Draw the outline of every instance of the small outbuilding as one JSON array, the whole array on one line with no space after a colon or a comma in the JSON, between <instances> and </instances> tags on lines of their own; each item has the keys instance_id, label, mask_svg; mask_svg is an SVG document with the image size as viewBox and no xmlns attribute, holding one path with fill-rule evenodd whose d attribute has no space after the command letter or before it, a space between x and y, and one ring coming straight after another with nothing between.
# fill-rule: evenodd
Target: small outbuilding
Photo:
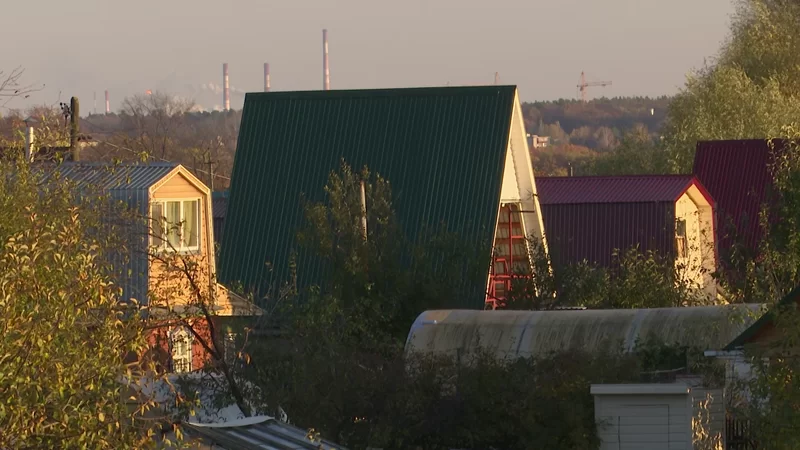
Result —
<instances>
[{"instance_id":1,"label":"small outbuilding","mask_svg":"<svg viewBox=\"0 0 800 450\"><path fill-rule=\"evenodd\" d=\"M614 254L637 246L641 252L652 251L665 260L674 262L688 281L704 288L712 298L717 292L712 275L716 268L714 200L698 179L691 175L639 175L633 176L540 177L536 181L544 226L554 268L586 262L608 268L615 264Z\"/></svg>"},{"instance_id":2,"label":"small outbuilding","mask_svg":"<svg viewBox=\"0 0 800 450\"><path fill-rule=\"evenodd\" d=\"M595 418L601 443L600 450L691 450L704 448L700 442L717 439L720 443L724 437L725 412L722 389L708 389L681 382L666 384L596 384L591 386L595 407Z\"/></svg>"}]
</instances>

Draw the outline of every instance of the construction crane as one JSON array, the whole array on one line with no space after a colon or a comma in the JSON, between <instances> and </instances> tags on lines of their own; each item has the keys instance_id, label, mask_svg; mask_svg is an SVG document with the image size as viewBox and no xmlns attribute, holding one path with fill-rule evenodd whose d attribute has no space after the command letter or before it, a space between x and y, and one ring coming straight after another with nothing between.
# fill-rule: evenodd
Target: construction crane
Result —
<instances>
[{"instance_id":1,"label":"construction crane","mask_svg":"<svg viewBox=\"0 0 800 450\"><path fill-rule=\"evenodd\" d=\"M588 82L587 83L584 72L581 72L580 84L576 85L580 94L581 100L585 103L587 100L586 95L587 97L587 88L593 86L600 86L602 87L609 86L613 83L610 81Z\"/></svg>"}]
</instances>

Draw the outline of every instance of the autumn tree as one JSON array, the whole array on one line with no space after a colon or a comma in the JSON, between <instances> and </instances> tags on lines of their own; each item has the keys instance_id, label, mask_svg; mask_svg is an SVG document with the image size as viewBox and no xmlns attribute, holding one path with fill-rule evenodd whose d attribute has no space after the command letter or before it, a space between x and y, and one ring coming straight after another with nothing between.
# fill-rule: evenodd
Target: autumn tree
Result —
<instances>
[{"instance_id":1,"label":"autumn tree","mask_svg":"<svg viewBox=\"0 0 800 450\"><path fill-rule=\"evenodd\" d=\"M639 124L624 135L619 145L611 151L602 154L587 164L583 172L588 175L624 175L647 174L658 174L671 173L670 156L660 141L654 139L644 125Z\"/></svg>"},{"instance_id":2,"label":"autumn tree","mask_svg":"<svg viewBox=\"0 0 800 450\"><path fill-rule=\"evenodd\" d=\"M136 302L123 302L116 269L111 263L117 251L125 248L127 241L117 223L109 218L116 209L113 203L97 199L90 201L80 195L73 185L48 171L35 170L20 160L0 162L0 203L4 212L0 221L0 306L3 310L2 333L0 340L0 392L5 400L0 408L0 448L141 448L149 444L157 422L145 417L153 403L148 400L131 404L128 398L141 374L138 363L124 360L128 355L141 354L145 347L139 311Z\"/></svg>"}]
</instances>

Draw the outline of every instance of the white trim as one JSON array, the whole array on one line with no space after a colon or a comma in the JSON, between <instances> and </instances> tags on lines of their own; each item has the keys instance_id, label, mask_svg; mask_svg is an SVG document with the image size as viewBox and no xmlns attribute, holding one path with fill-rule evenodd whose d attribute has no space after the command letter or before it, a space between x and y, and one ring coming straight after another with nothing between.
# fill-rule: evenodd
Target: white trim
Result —
<instances>
[{"instance_id":1,"label":"white trim","mask_svg":"<svg viewBox=\"0 0 800 450\"><path fill-rule=\"evenodd\" d=\"M690 388L685 384L678 383L670 384L654 384L592 384L590 390L591 395L685 395L690 392Z\"/></svg>"},{"instance_id":2,"label":"white trim","mask_svg":"<svg viewBox=\"0 0 800 450\"><path fill-rule=\"evenodd\" d=\"M151 231L150 242L150 246L156 248L160 251L169 252L175 251L179 253L200 253L203 239L201 214L203 214L202 209L202 197L186 197L182 198L160 198L150 200L149 215L152 216L152 209L155 204L161 204L163 216L159 218L151 217L151 220L162 220L166 221L166 204L172 202L176 202L180 204L181 242L180 247L174 249L168 245L168 231L162 227L162 244L159 246L153 242L155 238ZM196 228L197 238L197 246L185 246L183 242L184 240L183 225L185 221L184 206L184 202L194 202L197 206Z\"/></svg>"}]
</instances>

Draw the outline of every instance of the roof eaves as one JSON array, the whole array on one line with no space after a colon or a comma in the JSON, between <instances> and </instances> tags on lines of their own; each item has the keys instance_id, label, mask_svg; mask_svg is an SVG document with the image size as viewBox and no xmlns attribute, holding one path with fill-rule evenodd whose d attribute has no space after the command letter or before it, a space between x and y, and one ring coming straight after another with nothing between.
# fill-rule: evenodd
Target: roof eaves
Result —
<instances>
[{"instance_id":1,"label":"roof eaves","mask_svg":"<svg viewBox=\"0 0 800 450\"><path fill-rule=\"evenodd\" d=\"M800 286L797 286L777 303L778 304L765 313L749 327L722 349L728 351L736 350L740 349L758 335L766 325L768 325L775 317L779 309L790 304L795 301L800 294Z\"/></svg>"}]
</instances>

